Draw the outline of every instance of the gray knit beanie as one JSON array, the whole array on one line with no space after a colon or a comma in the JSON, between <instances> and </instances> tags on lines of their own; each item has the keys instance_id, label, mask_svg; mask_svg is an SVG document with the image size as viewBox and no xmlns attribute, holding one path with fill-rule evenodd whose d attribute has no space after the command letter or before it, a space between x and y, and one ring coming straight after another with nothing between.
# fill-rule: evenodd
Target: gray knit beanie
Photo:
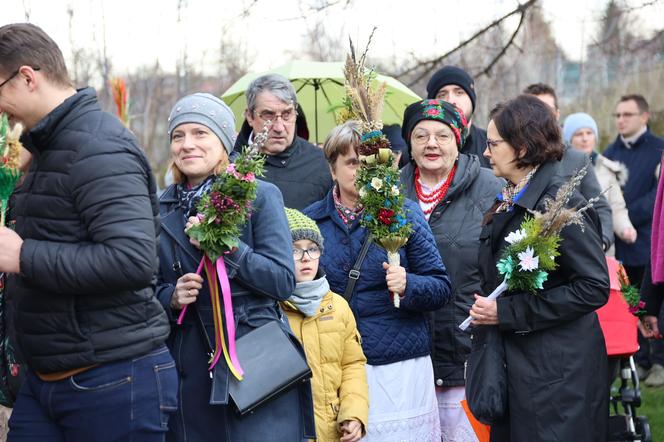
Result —
<instances>
[{"instance_id":1,"label":"gray knit beanie","mask_svg":"<svg viewBox=\"0 0 664 442\"><path fill-rule=\"evenodd\" d=\"M177 126L187 123L196 123L201 124L209 128L221 141L229 155L233 150L236 138L235 125L235 116L229 107L220 99L208 93L196 93L182 98L174 105L168 120L168 131L169 141L172 137L172 132Z\"/></svg>"}]
</instances>

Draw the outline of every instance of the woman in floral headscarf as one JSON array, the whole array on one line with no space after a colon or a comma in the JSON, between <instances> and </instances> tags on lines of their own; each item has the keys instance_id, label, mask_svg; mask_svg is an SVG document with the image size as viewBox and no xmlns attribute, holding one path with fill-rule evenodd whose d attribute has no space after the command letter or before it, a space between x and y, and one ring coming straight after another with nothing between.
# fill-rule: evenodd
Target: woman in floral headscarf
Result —
<instances>
[{"instance_id":1,"label":"woman in floral headscarf","mask_svg":"<svg viewBox=\"0 0 664 442\"><path fill-rule=\"evenodd\" d=\"M482 168L477 155L459 153L468 132L467 120L459 108L445 101L431 99L411 104L404 113L403 137L406 141L411 162L401 170L401 178L406 190L406 196L418 203L428 221L452 282L452 305L434 312L430 315L432 339L432 356L442 435L444 441L469 442L477 440L460 403L465 397L464 366L470 352L470 334L457 327L467 316L474 299L473 295L481 289L477 258L482 219L502 187L503 180L495 177L490 169Z\"/></svg>"}]
</instances>

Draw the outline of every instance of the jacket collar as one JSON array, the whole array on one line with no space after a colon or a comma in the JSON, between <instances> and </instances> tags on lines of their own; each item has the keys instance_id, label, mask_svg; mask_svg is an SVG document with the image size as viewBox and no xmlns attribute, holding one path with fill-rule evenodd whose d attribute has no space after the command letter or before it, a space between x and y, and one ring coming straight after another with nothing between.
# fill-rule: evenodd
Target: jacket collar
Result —
<instances>
[{"instance_id":1,"label":"jacket collar","mask_svg":"<svg viewBox=\"0 0 664 442\"><path fill-rule=\"evenodd\" d=\"M301 141L299 137L295 136L292 144L283 151L275 155L265 155L265 162L273 166L283 168L287 166L291 158L293 158L297 153L300 147Z\"/></svg>"},{"instance_id":2,"label":"jacket collar","mask_svg":"<svg viewBox=\"0 0 664 442\"><path fill-rule=\"evenodd\" d=\"M495 214L492 218L491 224L493 225L491 229L492 235L492 246L494 250L497 250L504 237L509 232L503 232L505 228L516 215L523 212L516 209L516 205L527 210L534 210L537 206L542 197L550 186L556 175L560 166L560 162L552 161L541 165L530 181L523 195L515 202L515 206L511 211Z\"/></svg>"},{"instance_id":3,"label":"jacket collar","mask_svg":"<svg viewBox=\"0 0 664 442\"><path fill-rule=\"evenodd\" d=\"M324 199L313 204L307 214L312 219L317 222L318 222L326 218L329 218L343 230L341 231L347 232L348 230L347 226L341 219L334 203L334 198L332 193L336 186L333 186L328 192ZM354 228L359 224L359 220L355 220Z\"/></svg>"},{"instance_id":4,"label":"jacket collar","mask_svg":"<svg viewBox=\"0 0 664 442\"><path fill-rule=\"evenodd\" d=\"M302 322L306 323L317 320L321 315L335 312L336 308L333 301L334 301L333 296L332 297L333 292L329 291L322 299L319 307L317 312L314 316L308 317L305 316L290 303L287 301L282 302L281 304L284 309L297 312L304 317L303 318Z\"/></svg>"},{"instance_id":5,"label":"jacket collar","mask_svg":"<svg viewBox=\"0 0 664 442\"><path fill-rule=\"evenodd\" d=\"M617 136L615 141L614 144L619 145L625 148L633 148L631 149L638 147L645 142L648 137L650 133L650 128L646 125L646 129L644 133L643 133L632 143L630 147L627 147L622 136L620 135Z\"/></svg>"},{"instance_id":6,"label":"jacket collar","mask_svg":"<svg viewBox=\"0 0 664 442\"><path fill-rule=\"evenodd\" d=\"M202 252L194 247L189 241L188 236L184 233L185 227L185 222L183 213L178 204L177 198L175 195L175 185L171 185L165 190L160 199L161 227L163 232L170 236L189 257L197 263L202 257Z\"/></svg>"},{"instance_id":7,"label":"jacket collar","mask_svg":"<svg viewBox=\"0 0 664 442\"><path fill-rule=\"evenodd\" d=\"M532 178L525 192L514 204L529 210L534 210L542 196L550 185L559 170L560 162L556 161L553 161L542 164Z\"/></svg>"},{"instance_id":8,"label":"jacket collar","mask_svg":"<svg viewBox=\"0 0 664 442\"><path fill-rule=\"evenodd\" d=\"M30 146L39 151L43 151L50 145L49 141L58 134L59 130L66 126L66 121L75 117L82 112L81 108L84 106L93 106L91 110L98 109L96 91L92 88L85 88L77 91L77 93L68 98L55 108L41 120L37 124L29 133L30 142Z\"/></svg>"},{"instance_id":9,"label":"jacket collar","mask_svg":"<svg viewBox=\"0 0 664 442\"><path fill-rule=\"evenodd\" d=\"M173 184L166 189L164 191L160 197L160 204L173 204L178 203L176 191L176 186L177 185Z\"/></svg>"}]
</instances>

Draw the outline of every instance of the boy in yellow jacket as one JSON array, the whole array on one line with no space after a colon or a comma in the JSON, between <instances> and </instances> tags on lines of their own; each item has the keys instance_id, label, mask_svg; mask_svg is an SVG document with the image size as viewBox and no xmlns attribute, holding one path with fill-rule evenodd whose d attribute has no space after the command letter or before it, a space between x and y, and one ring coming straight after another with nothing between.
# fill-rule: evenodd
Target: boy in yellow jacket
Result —
<instances>
[{"instance_id":1,"label":"boy in yellow jacket","mask_svg":"<svg viewBox=\"0 0 664 442\"><path fill-rule=\"evenodd\" d=\"M303 344L313 374L312 383L317 441L327 441L355 442L363 438L368 417L368 388L365 369L366 360L361 347L360 337L352 311L344 298L330 291L328 281L319 269L319 259L323 250L323 238L315 222L297 210L287 208L286 212L293 240L293 252L297 285L294 294L282 305L294 333Z\"/></svg>"}]
</instances>

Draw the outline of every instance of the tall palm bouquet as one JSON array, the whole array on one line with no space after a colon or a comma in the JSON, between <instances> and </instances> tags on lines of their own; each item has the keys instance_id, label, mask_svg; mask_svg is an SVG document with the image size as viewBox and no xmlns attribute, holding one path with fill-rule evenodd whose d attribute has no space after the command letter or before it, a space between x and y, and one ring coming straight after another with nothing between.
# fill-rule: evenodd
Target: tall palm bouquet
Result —
<instances>
[{"instance_id":1,"label":"tall palm bouquet","mask_svg":"<svg viewBox=\"0 0 664 442\"><path fill-rule=\"evenodd\" d=\"M412 231L412 226L407 220L404 205L404 197L400 185L399 174L395 164L389 141L382 132L383 125L381 119L386 87L385 83L376 87L371 86L375 76L375 71L366 69L365 64L367 51L371 40L370 36L365 52L357 59L352 41L344 69L346 93L346 104L349 117L360 121L361 133L361 143L358 149L360 166L357 172L355 185L359 193L359 201L363 208L361 223L369 232L373 239L386 250L389 265L400 265L399 249L405 245ZM400 299L398 293L392 293L394 307L399 307Z\"/></svg>"}]
</instances>

